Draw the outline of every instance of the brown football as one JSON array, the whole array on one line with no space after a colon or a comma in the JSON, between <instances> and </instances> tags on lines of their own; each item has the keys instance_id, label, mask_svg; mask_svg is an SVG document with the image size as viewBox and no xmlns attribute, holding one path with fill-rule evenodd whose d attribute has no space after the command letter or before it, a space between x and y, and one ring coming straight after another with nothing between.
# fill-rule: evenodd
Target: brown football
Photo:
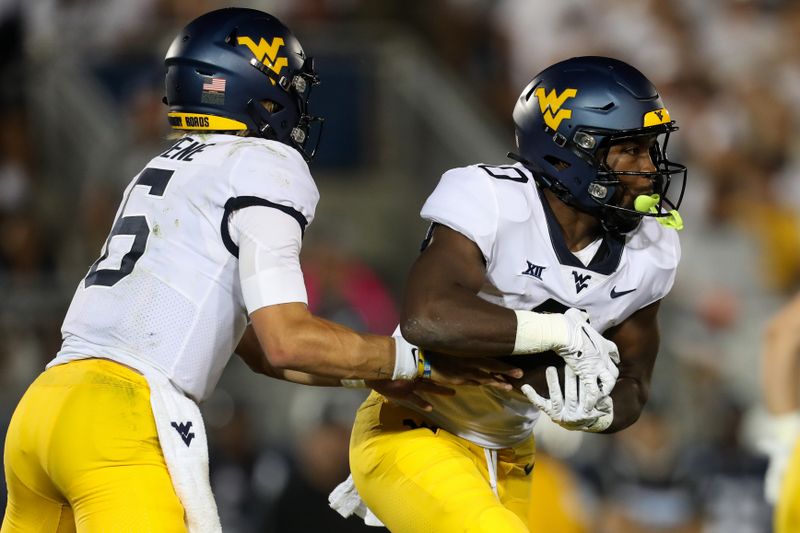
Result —
<instances>
[{"instance_id":1,"label":"brown football","mask_svg":"<svg viewBox=\"0 0 800 533\"><path fill-rule=\"evenodd\" d=\"M557 369L559 376L559 381L563 389L565 360L552 351L536 354L516 355L500 357L499 359L507 363L522 369L524 373L523 377L519 379L511 380L515 388L518 389L524 384L530 384L538 394L544 397L549 397L548 388L546 378L546 369L551 366Z\"/></svg>"}]
</instances>

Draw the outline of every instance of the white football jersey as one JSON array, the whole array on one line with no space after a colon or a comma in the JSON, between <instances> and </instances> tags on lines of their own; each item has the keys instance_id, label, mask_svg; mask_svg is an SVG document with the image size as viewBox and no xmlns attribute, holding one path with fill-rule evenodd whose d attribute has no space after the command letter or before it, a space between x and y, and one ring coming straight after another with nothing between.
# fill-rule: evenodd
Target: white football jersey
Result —
<instances>
[{"instance_id":1,"label":"white football jersey","mask_svg":"<svg viewBox=\"0 0 800 533\"><path fill-rule=\"evenodd\" d=\"M602 332L623 321L636 311L664 297L672 287L680 255L680 247L677 232L662 226L655 219L645 217L635 231L616 239L605 237L586 267L567 247L559 226L529 171L520 164L502 166L476 165L447 171L420 212L424 219L447 226L461 233L477 244L483 254L487 267L486 280L478 295L487 301L512 309L560 313L573 306L586 311L594 328ZM485 447L499 448L512 446L529 437L539 412L519 391L507 393L488 387L460 387L455 396L428 395L426 399L434 406L433 412L424 414L433 422L453 433Z\"/></svg>"},{"instance_id":2,"label":"white football jersey","mask_svg":"<svg viewBox=\"0 0 800 533\"><path fill-rule=\"evenodd\" d=\"M126 187L113 227L99 258L79 284L62 326L63 347L49 366L87 357L101 357L119 361L139 370L145 365L163 372L180 389L199 402L212 391L249 322L240 284L237 246L230 236L228 216L239 208L255 205L273 207L295 218L303 229L312 222L319 194L305 161L295 149L275 141L226 135L188 135L154 159Z\"/></svg>"}]
</instances>

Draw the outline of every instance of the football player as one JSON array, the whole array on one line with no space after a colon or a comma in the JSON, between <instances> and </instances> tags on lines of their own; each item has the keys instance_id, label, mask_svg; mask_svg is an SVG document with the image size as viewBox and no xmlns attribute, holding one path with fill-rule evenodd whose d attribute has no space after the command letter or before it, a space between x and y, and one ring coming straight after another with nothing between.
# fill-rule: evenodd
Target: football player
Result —
<instances>
[{"instance_id":1,"label":"football player","mask_svg":"<svg viewBox=\"0 0 800 533\"><path fill-rule=\"evenodd\" d=\"M532 429L542 411L567 429L609 433L623 429L636 421L647 399L653 367L659 347L658 304L671 289L681 253L676 229L683 227L678 211L686 180L686 168L667 159L665 150L670 134L677 129L655 87L642 73L624 62L604 57L577 57L552 65L537 75L521 93L513 113L518 151L511 166L479 164L447 171L420 211L431 227L409 276L401 325L404 338L425 349L434 360L553 351L544 361L564 360L563 385L554 365L546 370L546 390L535 391L528 383L510 392L487 387L459 388L451 398L426 396L435 409L426 413L409 403L393 403L373 392L358 410L351 442L351 479L369 509L393 532L454 531L525 532L531 477L535 471ZM586 373L587 356L601 364L604 354L614 359L619 351L617 384L592 381L602 372ZM534 379L530 373L520 383Z\"/></svg>"},{"instance_id":2,"label":"football player","mask_svg":"<svg viewBox=\"0 0 800 533\"><path fill-rule=\"evenodd\" d=\"M210 395L250 322L253 326L238 349L252 367L266 374L303 383L338 385L340 380L377 379L412 380L423 373L440 382L484 381L510 387L486 372L466 367L449 374L432 369L403 338L366 335L310 315L298 257L303 234L313 219L319 193L307 166L316 146L309 138L310 127L319 120L308 112L309 91L318 80L313 63L289 29L272 16L255 10L231 8L210 12L193 21L177 35L166 55L166 99L171 127L185 135L151 161L128 185L102 253L80 282L64 321L62 349L22 397L8 429L4 460L9 499L1 532L123 531L220 531L209 483L205 434L197 403ZM413 401L413 389L400 391Z\"/></svg>"},{"instance_id":3,"label":"football player","mask_svg":"<svg viewBox=\"0 0 800 533\"><path fill-rule=\"evenodd\" d=\"M770 460L765 479L765 497L768 502L775 505L774 525L776 533L788 533L800 530L800 455L800 399L797 394L800 381L800 295L795 297L773 316L766 327L762 355L762 394L766 409L770 416L768 426L768 440L763 444Z\"/></svg>"}]
</instances>

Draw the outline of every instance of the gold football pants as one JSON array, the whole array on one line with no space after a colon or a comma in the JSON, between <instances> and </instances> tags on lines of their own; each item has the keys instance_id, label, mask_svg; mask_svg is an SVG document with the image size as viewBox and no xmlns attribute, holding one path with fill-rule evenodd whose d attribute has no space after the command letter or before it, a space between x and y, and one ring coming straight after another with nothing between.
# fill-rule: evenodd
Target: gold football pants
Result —
<instances>
[{"instance_id":1,"label":"gold football pants","mask_svg":"<svg viewBox=\"0 0 800 533\"><path fill-rule=\"evenodd\" d=\"M513 449L497 450L497 496L493 493L484 449L441 429L430 427L419 414L389 402L374 391L358 410L349 450L352 475L362 499L393 533L489 532L494 533L528 532L526 525L531 489L531 473L534 457L534 444L532 438L523 445Z\"/></svg>"},{"instance_id":2,"label":"gold football pants","mask_svg":"<svg viewBox=\"0 0 800 533\"><path fill-rule=\"evenodd\" d=\"M24 394L11 420L5 444L4 463L8 492L8 502L1 532L98 532L185 532L183 509L175 493L159 443L150 403L149 387L144 377L124 366L102 359L88 359L52 367L40 375Z\"/></svg>"},{"instance_id":3,"label":"gold football pants","mask_svg":"<svg viewBox=\"0 0 800 533\"><path fill-rule=\"evenodd\" d=\"M800 531L800 441L795 447L784 477L775 511L775 533L795 533Z\"/></svg>"}]
</instances>

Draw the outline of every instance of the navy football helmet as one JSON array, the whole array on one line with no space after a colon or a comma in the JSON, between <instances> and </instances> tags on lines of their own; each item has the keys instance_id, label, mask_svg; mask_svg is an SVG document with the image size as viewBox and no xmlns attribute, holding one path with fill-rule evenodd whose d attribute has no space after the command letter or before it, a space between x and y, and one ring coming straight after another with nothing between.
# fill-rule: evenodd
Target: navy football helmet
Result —
<instances>
[{"instance_id":1,"label":"navy football helmet","mask_svg":"<svg viewBox=\"0 0 800 533\"><path fill-rule=\"evenodd\" d=\"M662 217L660 221L680 219L677 210L682 200L686 182L686 168L667 159L666 148L670 133L678 129L670 117L655 87L641 72L621 61L604 57L576 57L552 65L537 75L521 93L513 113L518 153L508 155L528 167L541 185L550 189L565 203L599 218L607 230L623 233L635 228L644 216ZM623 172L611 170L605 160L610 145L641 136L663 137L663 144L656 142L651 149L651 158L656 170L652 172ZM617 205L622 196L620 175L646 176L653 180L654 197L638 197L634 209ZM670 190L674 176L679 176L682 182Z\"/></svg>"},{"instance_id":2,"label":"navy football helmet","mask_svg":"<svg viewBox=\"0 0 800 533\"><path fill-rule=\"evenodd\" d=\"M169 107L169 120L173 129L236 132L242 132L288 144L300 151L307 160L312 160L319 141L319 134L309 151L309 130L312 122L320 122L320 136L322 118L311 116L308 109L310 89L319 82L312 59L306 56L300 44L291 31L273 16L257 10L240 8L226 8L207 13L190 22L175 38L166 55L166 103Z\"/></svg>"}]
</instances>

